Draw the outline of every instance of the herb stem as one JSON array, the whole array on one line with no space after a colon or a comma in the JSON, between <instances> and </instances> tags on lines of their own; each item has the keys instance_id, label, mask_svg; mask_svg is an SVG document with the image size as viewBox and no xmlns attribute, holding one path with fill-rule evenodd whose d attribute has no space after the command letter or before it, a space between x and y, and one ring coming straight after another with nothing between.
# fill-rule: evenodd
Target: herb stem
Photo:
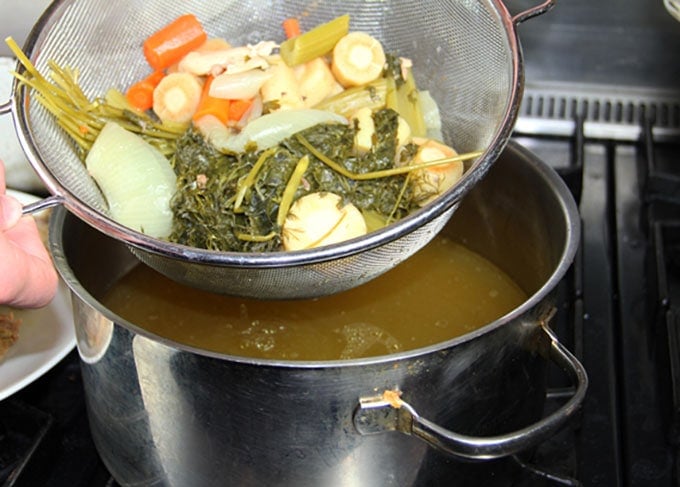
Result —
<instances>
[{"instance_id":1,"label":"herb stem","mask_svg":"<svg viewBox=\"0 0 680 487\"><path fill-rule=\"evenodd\" d=\"M72 68L60 66L51 59L47 63L50 73L50 80L43 76L10 35L4 40L24 69L25 73L12 72L13 76L24 86L31 89L34 93L35 99L41 106L55 117L56 122L81 150L80 155L86 155L104 125L109 121L115 121L124 128L141 136L165 155L170 156L174 153L177 138L186 130L186 126L174 126L156 121L144 113L138 113L116 106L103 98L89 99L78 83L79 72Z\"/></svg>"},{"instance_id":2,"label":"herb stem","mask_svg":"<svg viewBox=\"0 0 680 487\"><path fill-rule=\"evenodd\" d=\"M409 173L416 170L472 159L480 156L484 151L476 151L422 163L408 165L376 171L364 173L353 173L328 157L313 146L300 134L295 134L296 139L316 157L336 172L350 179L357 180L369 180Z\"/></svg>"},{"instance_id":3,"label":"herb stem","mask_svg":"<svg viewBox=\"0 0 680 487\"><path fill-rule=\"evenodd\" d=\"M309 157L305 154L298 162L284 190L277 214L277 223L279 226L283 225L284 221L293 202L294 197L305 171L307 170L309 163Z\"/></svg>"},{"instance_id":4,"label":"herb stem","mask_svg":"<svg viewBox=\"0 0 680 487\"><path fill-rule=\"evenodd\" d=\"M234 212L238 211L247 192L253 185L261 168L269 157L275 153L277 149L274 147L266 150L261 153L258 159L249 172L246 177L238 186L234 204Z\"/></svg>"},{"instance_id":5,"label":"herb stem","mask_svg":"<svg viewBox=\"0 0 680 487\"><path fill-rule=\"evenodd\" d=\"M273 231L268 234L260 236L241 233L236 233L236 237L240 240L252 242L265 242L271 240L277 236L276 232Z\"/></svg>"}]
</instances>

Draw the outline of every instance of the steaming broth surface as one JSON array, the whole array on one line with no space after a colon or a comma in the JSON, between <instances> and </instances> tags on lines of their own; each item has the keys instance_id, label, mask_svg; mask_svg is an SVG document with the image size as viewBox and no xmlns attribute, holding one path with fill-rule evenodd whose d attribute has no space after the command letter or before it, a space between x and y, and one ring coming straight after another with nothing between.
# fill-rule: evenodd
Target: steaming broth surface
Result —
<instances>
[{"instance_id":1,"label":"steaming broth surface","mask_svg":"<svg viewBox=\"0 0 680 487\"><path fill-rule=\"evenodd\" d=\"M465 334L500 317L525 301L527 296L508 276L490 262L463 246L443 237L438 237L418 253L387 273L359 287L333 296L301 301L261 301L213 294L180 285L143 265L138 266L120 280L102 300L107 307L130 322L171 340L209 350L240 356L296 360L333 360L382 355L430 345Z\"/></svg>"}]
</instances>

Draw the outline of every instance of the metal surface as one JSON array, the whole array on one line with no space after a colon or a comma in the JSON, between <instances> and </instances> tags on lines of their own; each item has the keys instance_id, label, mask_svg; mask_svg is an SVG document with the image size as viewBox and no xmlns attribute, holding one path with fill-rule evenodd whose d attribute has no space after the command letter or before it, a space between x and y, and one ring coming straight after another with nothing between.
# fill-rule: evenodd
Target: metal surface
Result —
<instances>
[{"instance_id":1,"label":"metal surface","mask_svg":"<svg viewBox=\"0 0 680 487\"><path fill-rule=\"evenodd\" d=\"M446 429L419 415L411 405L400 399L391 398L384 395L360 398L360 404L354 416L354 425L361 434L375 434L388 431L397 431L420 438L432 447L450 455L475 460L501 458L519 453L548 439L557 431L573 416L584 400L588 382L585 370L578 360L555 338L546 325L543 329L550 344L549 356L552 362L560 366L570 377L574 385L574 393L567 402L547 417L523 429L496 436L482 438L464 435Z\"/></svg>"},{"instance_id":2,"label":"metal surface","mask_svg":"<svg viewBox=\"0 0 680 487\"><path fill-rule=\"evenodd\" d=\"M646 1L634 0L571 0L561 3L538 22L527 23L519 29L524 55L527 60L526 76L527 82L521 111L516 127L518 133L547 135L570 136L575 130L575 115L585 114L584 134L592 139L637 140L640 136L640 128L645 118L653 118L655 137L662 140L680 135L680 66L676 58L680 48L680 24L665 10L661 0ZM519 0L516 9L528 4L528 0Z\"/></svg>"},{"instance_id":3,"label":"metal surface","mask_svg":"<svg viewBox=\"0 0 680 487\"><path fill-rule=\"evenodd\" d=\"M552 291L569 267L578 246L579 228L575 205L566 187L555 173L518 146L510 145L495 169L470 194L444 231L502 267L531 296L525 303L501 319L463 337L415 351L369 359L321 362L272 361L224 356L179 345L148 333L110 313L95 299L136 262L124 245L99 233L59 207L51 223L51 249L60 272L73 291L79 352L83 361L83 377L93 438L104 462L120 484L201 486L228 483L236 485L432 485L455 476L465 485L466 465L445 458L419 440L399 434L361 436L353 427L353 416L361 398L384 389L400 389L403 399L436 424L469 436L490 436L529 426L540 419L552 340L548 340L540 322L552 308ZM504 463L490 463L490 486ZM559 414L565 419L575 411L570 407ZM519 184L507 185L510 176Z\"/></svg>"},{"instance_id":4,"label":"metal surface","mask_svg":"<svg viewBox=\"0 0 680 487\"><path fill-rule=\"evenodd\" d=\"M439 104L445 139L460 152L484 149L483 155L471 164L461 182L422 210L384 229L344 243L308 251L259 254L219 253L189 248L154 239L116 224L106 216L106 202L50 115L23 89L17 91L11 105L2 106L1 111L12 110L20 140L29 160L49 191L62 200L68 209L100 231L132 245L138 258L170 277L191 286L229 294L271 298L301 298L334 293L361 284L409 257L439 232L453 212L457 203L487 172L507 142L517 114L523 86L523 69L516 31L517 23L550 9L554 0L536 3L512 17L500 0L418 3L390 2L187 2L172 4L134 0L122 2L57 0L47 9L24 46L38 68L44 71L48 60L81 69L80 84L89 96L100 95L112 86L125 87L148 71L139 46L143 38L187 10L198 15L210 35L220 35L237 44L280 37L280 20L304 12L303 24L311 26L348 12L352 17L352 29L368 31L381 39L388 50L417 60L416 78L422 88L428 88Z\"/></svg>"}]
</instances>

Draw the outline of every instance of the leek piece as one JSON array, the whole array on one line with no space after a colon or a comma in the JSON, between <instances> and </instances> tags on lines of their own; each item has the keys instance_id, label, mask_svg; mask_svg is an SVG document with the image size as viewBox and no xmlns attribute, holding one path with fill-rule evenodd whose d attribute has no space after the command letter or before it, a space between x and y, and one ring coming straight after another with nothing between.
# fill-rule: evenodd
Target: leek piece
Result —
<instances>
[{"instance_id":1,"label":"leek piece","mask_svg":"<svg viewBox=\"0 0 680 487\"><path fill-rule=\"evenodd\" d=\"M349 23L350 19L349 15L345 14L318 26L296 37L287 40L282 43L280 47L280 54L282 58L287 65L292 67L306 62L327 54L331 52L336 43L349 32Z\"/></svg>"},{"instance_id":2,"label":"leek piece","mask_svg":"<svg viewBox=\"0 0 680 487\"><path fill-rule=\"evenodd\" d=\"M171 233L173 216L170 204L176 185L176 176L169 162L161 152L139 136L123 128L115 122L107 122L101 130L85 160L88 171L100 187L109 205L110 216L118 223L156 238L165 238Z\"/></svg>"}]
</instances>

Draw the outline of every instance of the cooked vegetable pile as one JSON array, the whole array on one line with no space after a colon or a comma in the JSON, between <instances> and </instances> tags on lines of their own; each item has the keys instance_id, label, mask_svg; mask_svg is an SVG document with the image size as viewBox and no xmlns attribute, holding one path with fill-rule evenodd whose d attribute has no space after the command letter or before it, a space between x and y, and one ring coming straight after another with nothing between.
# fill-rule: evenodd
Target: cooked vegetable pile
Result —
<instances>
[{"instance_id":1,"label":"cooked vegetable pile","mask_svg":"<svg viewBox=\"0 0 680 487\"><path fill-rule=\"evenodd\" d=\"M27 71L16 78L29 87L74 141L76 149L107 200L112 218L122 224L155 237L198 248L223 251L254 251L299 250L340 242L380 228L430 202L462 178L464 160L478 157L479 153L459 155L442 141L438 107L427 91L417 89L411 61L386 52L378 40L365 32L350 31L350 18L346 14L303 33L297 18L283 20L282 41L264 40L254 45L233 46L225 39L208 37L197 17L187 13L145 39L141 48L150 68L149 74L129 87L113 87L99 99L89 101L78 85L78 72L49 62L50 78L43 77L10 38L7 42Z\"/></svg>"}]
</instances>

